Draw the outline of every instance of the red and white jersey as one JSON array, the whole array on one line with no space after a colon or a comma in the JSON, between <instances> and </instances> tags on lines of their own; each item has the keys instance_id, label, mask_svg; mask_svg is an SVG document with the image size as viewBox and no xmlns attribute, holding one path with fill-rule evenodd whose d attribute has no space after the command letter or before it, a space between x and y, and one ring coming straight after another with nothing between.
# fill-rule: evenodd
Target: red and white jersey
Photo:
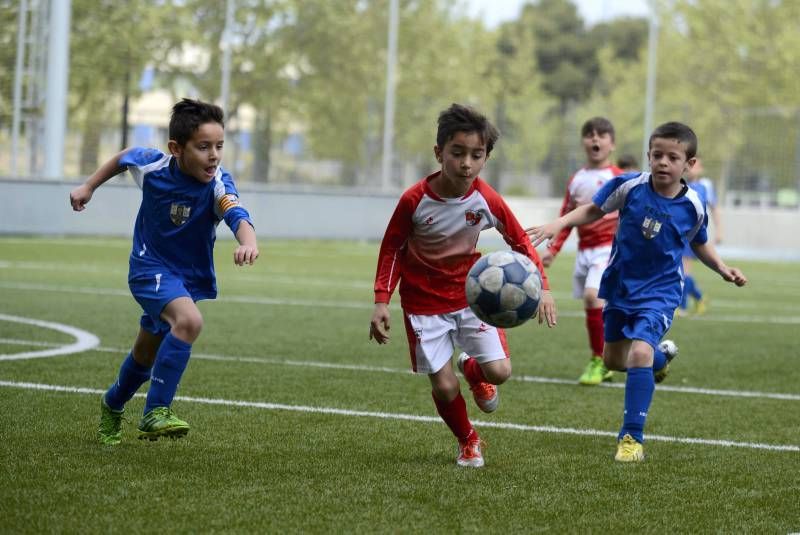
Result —
<instances>
[{"instance_id":1,"label":"red and white jersey","mask_svg":"<svg viewBox=\"0 0 800 535\"><path fill-rule=\"evenodd\" d=\"M599 169L593 169L583 168L576 172L568 183L566 192L559 215L562 216L579 206L591 203L594 195L604 184L616 176L623 174L622 170L613 165ZM618 225L618 212L615 211L606 215L597 221L578 227L578 249L580 250L602 246L611 245ZM548 246L549 251L554 255L558 253L569 236L572 226L564 229L552 240Z\"/></svg>"},{"instance_id":2,"label":"red and white jersey","mask_svg":"<svg viewBox=\"0 0 800 535\"><path fill-rule=\"evenodd\" d=\"M437 172L421 180L403 193L389 222L380 247L374 290L376 303L388 303L398 281L402 308L409 313L423 315L443 314L466 308L465 285L467 273L475 261L481 256L476 247L480 231L495 227L512 249L531 258L541 273L543 289L550 289L539 257L523 229L501 196L478 176L463 197L443 199L430 190L429 181L440 174Z\"/></svg>"}]
</instances>

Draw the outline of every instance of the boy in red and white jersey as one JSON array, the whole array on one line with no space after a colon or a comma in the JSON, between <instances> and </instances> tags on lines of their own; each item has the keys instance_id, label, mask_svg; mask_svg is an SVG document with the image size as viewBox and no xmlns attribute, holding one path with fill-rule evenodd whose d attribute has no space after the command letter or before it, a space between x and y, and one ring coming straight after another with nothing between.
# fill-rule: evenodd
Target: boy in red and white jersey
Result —
<instances>
[{"instance_id":1,"label":"boy in red and white jersey","mask_svg":"<svg viewBox=\"0 0 800 535\"><path fill-rule=\"evenodd\" d=\"M469 107L453 104L439 115L434 153L442 168L418 182L403 193L389 222L380 247L375 284L375 305L370 324L370 338L383 345L389 341L390 317L388 305L391 295L398 284L413 372L427 374L431 382L433 399L438 412L459 442L458 466L481 467L484 463L479 438L470 421L451 360L455 347L465 351L458 357L458 367L470 385L475 401L484 412L495 411L498 401L497 387L511 376L511 367L504 331L479 321L466 303L465 282L469 269L480 256L476 249L479 232L495 227L512 249L531 258L541 272L543 293L539 308L539 323L546 321L549 327L556 325L556 309L542 264L527 235L501 196L478 176L499 136L497 129L481 114Z\"/></svg>"},{"instance_id":2,"label":"boy in red and white jersey","mask_svg":"<svg viewBox=\"0 0 800 535\"><path fill-rule=\"evenodd\" d=\"M608 264L613 240L618 225L618 212L613 212L594 222L578 227L578 248L573 275L573 296L577 299L583 299L591 354L591 358L579 380L580 384L595 385L612 378L612 372L605 367L602 359L604 342L602 312L604 301L598 298L598 290L602 274ZM614 127L607 118L595 117L586 121L581 129L582 143L587 159L585 165L570 178L559 216L563 216L577 207L591 202L594 195L606 182L624 172L610 162L610 156L615 147ZM551 241L542 257L543 266L549 267L567 239L572 229L568 226Z\"/></svg>"}]
</instances>

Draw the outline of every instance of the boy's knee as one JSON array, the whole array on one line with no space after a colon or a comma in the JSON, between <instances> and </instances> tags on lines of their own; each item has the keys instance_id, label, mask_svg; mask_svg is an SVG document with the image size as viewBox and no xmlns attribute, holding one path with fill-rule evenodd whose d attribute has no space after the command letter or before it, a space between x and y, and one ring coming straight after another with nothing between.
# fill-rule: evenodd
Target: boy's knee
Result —
<instances>
[{"instance_id":1,"label":"boy's knee","mask_svg":"<svg viewBox=\"0 0 800 535\"><path fill-rule=\"evenodd\" d=\"M505 382L511 377L512 369L509 359L505 359L500 361L495 361L493 365L482 367L483 374L487 381L492 384L497 385L503 384Z\"/></svg>"},{"instance_id":2,"label":"boy's knee","mask_svg":"<svg viewBox=\"0 0 800 535\"><path fill-rule=\"evenodd\" d=\"M459 385L457 381L450 383L439 383L432 385L433 394L438 400L449 402L456 398L460 391Z\"/></svg>"},{"instance_id":3,"label":"boy's knee","mask_svg":"<svg viewBox=\"0 0 800 535\"><path fill-rule=\"evenodd\" d=\"M194 342L199 336L203 326L203 318L199 311L192 311L191 313L181 314L177 319L175 323L172 327L173 334L179 338L190 343Z\"/></svg>"},{"instance_id":4,"label":"boy's knee","mask_svg":"<svg viewBox=\"0 0 800 535\"><path fill-rule=\"evenodd\" d=\"M626 371L626 366L624 360L616 357L618 356L612 355L604 355L603 358L604 364L607 369L614 371Z\"/></svg>"},{"instance_id":5,"label":"boy's knee","mask_svg":"<svg viewBox=\"0 0 800 535\"><path fill-rule=\"evenodd\" d=\"M628 368L634 368L652 366L653 362L653 353L642 349L633 348L630 353L628 359Z\"/></svg>"}]
</instances>

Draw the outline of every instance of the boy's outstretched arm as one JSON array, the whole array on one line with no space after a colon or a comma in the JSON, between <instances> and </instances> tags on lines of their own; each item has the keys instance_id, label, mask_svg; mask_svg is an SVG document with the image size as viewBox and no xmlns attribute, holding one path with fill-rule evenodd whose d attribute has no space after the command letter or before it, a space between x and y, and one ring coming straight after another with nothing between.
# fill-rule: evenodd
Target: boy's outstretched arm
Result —
<instances>
[{"instance_id":1,"label":"boy's outstretched arm","mask_svg":"<svg viewBox=\"0 0 800 535\"><path fill-rule=\"evenodd\" d=\"M743 273L737 268L727 266L719 256L714 246L707 242L703 244L692 243L691 248L699 260L708 267L722 276L723 279L733 283L740 287L747 283L747 279Z\"/></svg>"},{"instance_id":2,"label":"boy's outstretched arm","mask_svg":"<svg viewBox=\"0 0 800 535\"><path fill-rule=\"evenodd\" d=\"M390 329L390 315L387 303L375 303L373 314L370 323L370 339L375 339L378 344L386 344L389 340L388 332Z\"/></svg>"},{"instance_id":3,"label":"boy's outstretched arm","mask_svg":"<svg viewBox=\"0 0 800 535\"><path fill-rule=\"evenodd\" d=\"M246 264L251 265L255 262L259 255L255 230L247 221L241 221L236 231L235 236L239 244L234 253L234 263L240 267Z\"/></svg>"},{"instance_id":4,"label":"boy's outstretched arm","mask_svg":"<svg viewBox=\"0 0 800 535\"><path fill-rule=\"evenodd\" d=\"M111 178L125 171L127 167L122 167L119 163L122 157L129 149L125 149L114 156L102 165L91 175L87 179L83 184L73 189L70 194L70 203L74 211L81 211L85 209L85 206L91 199L95 190L101 185Z\"/></svg>"},{"instance_id":5,"label":"boy's outstretched arm","mask_svg":"<svg viewBox=\"0 0 800 535\"><path fill-rule=\"evenodd\" d=\"M580 206L560 217L544 225L530 227L524 230L530 238L534 247L537 246L547 239L551 239L559 233L564 228L583 225L598 220L606 214L594 203L589 203Z\"/></svg>"}]
</instances>

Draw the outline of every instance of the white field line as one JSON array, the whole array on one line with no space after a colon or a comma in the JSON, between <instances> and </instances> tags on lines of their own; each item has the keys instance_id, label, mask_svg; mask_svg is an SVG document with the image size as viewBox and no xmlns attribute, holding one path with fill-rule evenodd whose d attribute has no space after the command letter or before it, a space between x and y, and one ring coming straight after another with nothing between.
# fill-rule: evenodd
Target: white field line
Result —
<instances>
[{"instance_id":1,"label":"white field line","mask_svg":"<svg viewBox=\"0 0 800 535\"><path fill-rule=\"evenodd\" d=\"M93 348L99 345L99 340L95 335L77 328L62 324L3 314L0 314L0 321L20 323L26 324L53 330L67 334L73 337L76 340L70 344L60 344L48 349L10 354L0 354L0 361L15 360L20 360L49 357L60 355L79 353Z\"/></svg>"},{"instance_id":2,"label":"white field line","mask_svg":"<svg viewBox=\"0 0 800 535\"><path fill-rule=\"evenodd\" d=\"M345 288L357 290L364 289L372 289L373 285L372 280L337 279L333 278L316 278L293 275L289 273L278 274L270 273L265 279L265 275L251 275L236 273L235 282L249 282L285 285L330 287ZM75 264L59 265L48 262L14 261L0 259L0 269L10 269L22 271L48 271L90 273L101 273L107 275L127 275L129 270L115 267ZM760 308L764 306L764 301L713 299L712 304L714 308L742 309L747 308ZM769 306L772 310L790 313L800 313L800 305L782 303ZM779 293L783 296L796 294L800 296L800 285L795 282ZM572 293L555 291L553 296L560 300L572 300ZM775 285L771 280L770 284Z\"/></svg>"},{"instance_id":3,"label":"white field line","mask_svg":"<svg viewBox=\"0 0 800 535\"><path fill-rule=\"evenodd\" d=\"M344 309L358 309L371 310L374 305L367 300L363 301L330 301L310 299L295 299L229 295L218 297L216 301L225 302L264 305L314 307ZM28 291L74 293L90 295L121 296L130 297L129 291L120 289L43 284L39 283L30 283L0 282L0 288ZM690 318L694 321L701 321L731 323L760 323L786 325L800 325L800 316L730 315L710 315ZM580 311L565 311L558 314L562 317L583 317L584 313Z\"/></svg>"},{"instance_id":4,"label":"white field line","mask_svg":"<svg viewBox=\"0 0 800 535\"><path fill-rule=\"evenodd\" d=\"M354 417L361 417L440 424L440 417L415 415L410 414L355 410L338 408L301 405L292 405L277 403L182 396L176 396L174 399L185 402L212 405L237 407ZM800 452L800 446L736 441L659 435L648 435L647 440L677 443L766 450L775 451ZM544 433L565 434L596 437L616 437L617 433L602 430L530 425L507 422L491 422L476 420L472 422L478 427L488 427L500 429ZM103 394L105 390L91 388L0 380L0 387L17 388L31 390L98 395ZM138 398L146 394L137 394Z\"/></svg>"},{"instance_id":5,"label":"white field line","mask_svg":"<svg viewBox=\"0 0 800 535\"><path fill-rule=\"evenodd\" d=\"M411 370L388 367L314 361L259 357L217 355L211 354L193 353L192 359L200 360L238 362L255 364L274 365L343 370L361 372L386 373L412 375ZM664 385L657 385L658 392L668 392L727 397L772 399L786 401L800 401L800 394L777 393L753 391L727 390L695 387L687 387ZM535 376L519 375L510 377L513 381L571 386L576 386L576 381L569 379ZM51 347L57 347L55 343L31 341L15 339L0 338L0 344ZM121 348L94 347L93 351L117 354L121 356L129 351ZM598 388L609 388L624 389L624 383L601 383Z\"/></svg>"}]
</instances>

